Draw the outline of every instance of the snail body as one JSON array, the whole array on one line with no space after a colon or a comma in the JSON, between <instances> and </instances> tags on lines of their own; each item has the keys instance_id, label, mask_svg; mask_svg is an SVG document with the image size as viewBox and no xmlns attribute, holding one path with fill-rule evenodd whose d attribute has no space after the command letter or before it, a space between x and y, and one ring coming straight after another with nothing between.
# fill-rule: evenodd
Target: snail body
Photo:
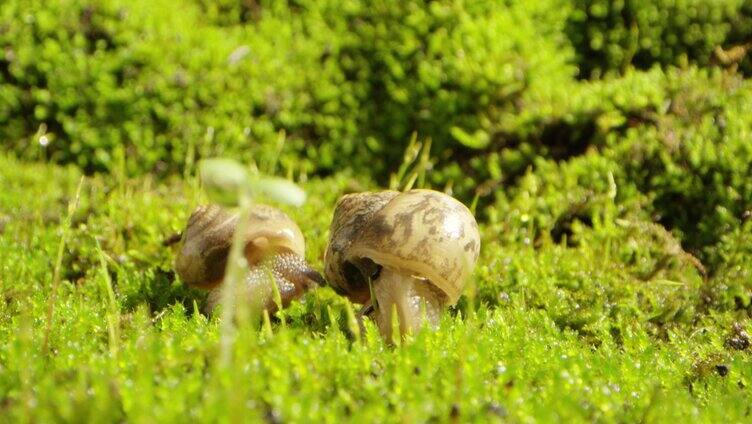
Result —
<instances>
[{"instance_id":1,"label":"snail body","mask_svg":"<svg viewBox=\"0 0 752 424\"><path fill-rule=\"evenodd\" d=\"M242 238L244 243L244 255L249 267L248 273L245 277L243 291L249 300L272 312L276 310L273 298L273 289L269 283L271 277L277 285L284 307L312 287L323 282L323 278L304 261L305 241L299 228L286 214L270 206L258 204L252 206L248 214L245 233ZM187 285L211 291L207 299L207 309L211 312L219 302L222 284L233 239L240 215L216 205L204 205L196 208L189 218L181 241L182 245L175 261L175 271Z\"/></svg>"},{"instance_id":2,"label":"snail body","mask_svg":"<svg viewBox=\"0 0 752 424\"><path fill-rule=\"evenodd\" d=\"M434 327L438 323L443 309L457 302L478 258L480 247L479 229L471 212L460 202L446 194L430 190L412 190L402 193L391 191L346 195L338 202L330 232L330 239L325 258L325 274L330 285L338 292L359 303L368 303L371 297L369 282L372 286L375 299L374 318L383 336L389 339L391 335L392 309L397 311L402 335L417 330L425 322Z\"/></svg>"}]
</instances>

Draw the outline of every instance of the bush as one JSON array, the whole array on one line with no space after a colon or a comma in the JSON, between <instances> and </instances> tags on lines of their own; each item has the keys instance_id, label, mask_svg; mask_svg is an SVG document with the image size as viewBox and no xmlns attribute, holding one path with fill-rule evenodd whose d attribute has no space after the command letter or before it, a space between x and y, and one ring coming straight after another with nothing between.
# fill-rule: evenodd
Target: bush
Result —
<instances>
[{"instance_id":1,"label":"bush","mask_svg":"<svg viewBox=\"0 0 752 424\"><path fill-rule=\"evenodd\" d=\"M505 248L494 250L487 262L494 266L489 275L500 274L492 285L478 287L482 301L498 304L500 295L519 293L543 309L560 325L588 332L600 331L627 315L660 324L692 320L697 308L721 311L750 308L749 264L752 258L748 249L752 206L752 143L750 139L752 96L747 81L725 72L695 69L662 71L656 68L648 72L630 72L624 77L583 84L562 104L561 119L582 126L582 120L592 120L593 128L584 151L565 158L552 157L550 147L531 139L530 168L499 191L494 204L486 210L488 243L498 242ZM618 309L609 307L615 304L632 306ZM540 275L528 270L548 270ZM581 308L573 314L574 304Z\"/></svg>"},{"instance_id":2,"label":"bush","mask_svg":"<svg viewBox=\"0 0 752 424\"><path fill-rule=\"evenodd\" d=\"M623 76L587 82L573 82L551 86L544 96L527 95L524 109L518 114L507 117L515 130L502 134L501 138L482 149L474 150L452 158L453 162L443 167L432 175L432 183L440 187L452 180L455 193L470 200L473 194L481 195L481 204L493 203L493 197L507 187L514 186L530 167L536 166L542 159L564 162L582 155L590 150L602 147L609 136L623 134L626 129L644 120L662 108L666 98L665 75L660 69L656 68L646 72L632 71Z\"/></svg>"},{"instance_id":3,"label":"bush","mask_svg":"<svg viewBox=\"0 0 752 424\"><path fill-rule=\"evenodd\" d=\"M707 72L700 70L679 71L675 70L666 74L664 85L666 92L665 107L646 121L627 129L624 135L612 134L607 141L609 148L605 154L622 164L626 180L632 182L651 198L651 212L656 220L676 232L687 248L700 257L710 258L710 250L718 243L720 236L739 227L744 212L752 207L752 133L752 98L748 82L721 72ZM710 263L711 269L719 264Z\"/></svg>"},{"instance_id":4,"label":"bush","mask_svg":"<svg viewBox=\"0 0 752 424\"><path fill-rule=\"evenodd\" d=\"M287 144L281 161L290 168L310 169L310 162L322 159L305 143L350 140L357 129L350 112L355 109L345 81L327 46L319 38L328 34L307 35L305 22L284 10L261 11L260 20L252 26L217 27L206 22L195 4L182 2L181 13L174 13L172 2L125 2L105 0L60 0L49 2L10 1L4 5L0 17L0 45L4 54L0 66L0 136L14 150L29 157L40 153L36 142L49 143L43 153L59 162L74 162L87 171L113 171L124 158L130 172L178 170L198 156L225 154L254 160L261 165L278 161L280 131L286 132ZM323 167L333 159L323 158Z\"/></svg>"},{"instance_id":5,"label":"bush","mask_svg":"<svg viewBox=\"0 0 752 424\"><path fill-rule=\"evenodd\" d=\"M701 0L608 0L594 1L576 0L574 12L569 19L567 32L577 52L580 74L584 77L601 75L610 71L623 72L630 66L646 70L655 64L668 65L677 65L688 62L706 66L713 61L713 53L716 46L723 46L734 39L744 38L749 42L750 28L741 17L749 6L746 0L705 1Z\"/></svg>"},{"instance_id":6,"label":"bush","mask_svg":"<svg viewBox=\"0 0 752 424\"><path fill-rule=\"evenodd\" d=\"M582 186L575 184L562 186L577 175L600 172L596 179L603 190L607 172L611 172L619 189L618 204L629 201L623 194L625 189L645 196L641 203L650 217L672 230L695 255L706 257L709 253L702 250L716 245L721 235L739 226L742 214L752 206L752 133L752 97L749 82L738 75L718 70L691 67L683 70L674 68L664 70L654 68L647 72L629 71L625 76L578 84L574 90L570 85L568 95L562 94L557 113L540 117L542 131L533 134L527 142L528 160L516 166L533 166L539 170L534 173L560 191L572 192ZM573 128L590 128L583 140L570 137L562 139L548 138L545 128L551 124L564 125ZM563 168L574 175L563 175L548 163L552 160L569 166ZM588 155L586 170L577 165ZM544 219L548 214L536 211L536 219ZM501 156L513 154L502 150Z\"/></svg>"},{"instance_id":7,"label":"bush","mask_svg":"<svg viewBox=\"0 0 752 424\"><path fill-rule=\"evenodd\" d=\"M223 154L241 156L261 164L275 163L280 152L287 168L326 172L343 167L359 166L384 177L414 132L433 139L437 157L449 157L464 144L485 144L503 132L516 131L513 115L522 113L527 96L546 96L547 91L572 79L571 52L562 33L567 8L555 2L532 6L513 2L502 8L456 1L387 3L366 1L333 2L267 3L185 1L177 15L168 1L126 3L120 0L59 0L44 3L13 0L4 5L0 17L0 77L0 135L17 152L28 157L44 155L58 162L75 163L87 171L112 171L124 161L130 173L149 171L168 172L180 170L199 156ZM280 132L287 134L284 149L279 144Z\"/></svg>"},{"instance_id":8,"label":"bush","mask_svg":"<svg viewBox=\"0 0 752 424\"><path fill-rule=\"evenodd\" d=\"M505 133L518 131L515 115L523 113L529 96L545 96L550 88L569 82L574 71L570 64L573 54L561 32L568 9L564 3L556 1L531 5L523 2L506 2L502 8L495 4L454 1L425 2L412 0L404 2L362 1L345 10L346 32L353 35L343 44L339 59L348 78L359 83L363 113L362 130L369 138L368 146L381 161L381 165L399 163L404 148L412 133L433 140L433 152L442 162L453 162L463 152L498 141ZM337 11L328 14L342 13L339 4L332 4Z\"/></svg>"},{"instance_id":9,"label":"bush","mask_svg":"<svg viewBox=\"0 0 752 424\"><path fill-rule=\"evenodd\" d=\"M484 233L495 235L486 241L487 266L479 274L486 277L478 290L481 301L491 304L502 304L507 296L524 295L526 304L542 309L562 328L571 328L588 335L606 334L625 319L661 325L692 322L700 299L704 268L695 258L683 251L678 241L659 225L652 224L644 208L648 199L629 183L616 184L624 179L618 163L591 152L562 164L540 159L533 170L520 179L519 184L500 197L488 212L490 224Z\"/></svg>"}]
</instances>

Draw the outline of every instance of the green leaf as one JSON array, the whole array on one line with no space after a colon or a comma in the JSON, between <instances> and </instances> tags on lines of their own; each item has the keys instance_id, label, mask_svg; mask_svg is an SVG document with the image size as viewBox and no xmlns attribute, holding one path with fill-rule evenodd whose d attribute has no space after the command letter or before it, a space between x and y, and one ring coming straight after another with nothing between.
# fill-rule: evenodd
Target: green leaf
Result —
<instances>
[{"instance_id":1,"label":"green leaf","mask_svg":"<svg viewBox=\"0 0 752 424\"><path fill-rule=\"evenodd\" d=\"M228 206L236 206L239 202L239 197L244 190L248 191L249 183L248 185L249 177L245 167L237 161L231 159L217 158L202 160L199 165L199 170L203 187L211 199L216 202Z\"/></svg>"},{"instance_id":2,"label":"green leaf","mask_svg":"<svg viewBox=\"0 0 752 424\"><path fill-rule=\"evenodd\" d=\"M295 206L300 206L306 201L306 193L299 187L291 181L282 178L274 177L263 176L253 178L249 183L250 189L255 193L260 193L279 202Z\"/></svg>"}]
</instances>

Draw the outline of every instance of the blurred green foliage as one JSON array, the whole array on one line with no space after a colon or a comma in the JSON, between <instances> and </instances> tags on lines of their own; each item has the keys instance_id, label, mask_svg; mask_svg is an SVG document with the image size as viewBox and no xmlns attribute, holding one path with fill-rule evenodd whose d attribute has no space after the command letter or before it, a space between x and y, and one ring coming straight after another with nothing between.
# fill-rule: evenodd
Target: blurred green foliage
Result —
<instances>
[{"instance_id":1,"label":"blurred green foliage","mask_svg":"<svg viewBox=\"0 0 752 424\"><path fill-rule=\"evenodd\" d=\"M497 140L502 133L517 132L520 125L516 116L523 113L529 97L543 96L555 86L568 83L575 71L570 62L573 55L563 34L567 8L563 2L509 2L503 5L498 2L472 2L452 1L428 2L411 0L403 2L357 1L342 14L347 23L348 42L343 45L339 60L346 74L360 85L360 109L364 115L360 129L374 155L389 167L400 160L405 143L413 132L432 140L433 154L445 160L472 147L482 147ZM338 10L341 2L333 2L332 7ZM334 10L327 10L327 16L335 15Z\"/></svg>"},{"instance_id":2,"label":"blurred green foliage","mask_svg":"<svg viewBox=\"0 0 752 424\"><path fill-rule=\"evenodd\" d=\"M731 47L752 41L752 27L748 26L752 4L747 0L657 0L574 0L574 11L568 22L567 32L577 52L581 76L588 77L610 72L621 72L632 66L646 70L655 64L668 65L680 65L690 63L705 65L719 61L714 54L717 47Z\"/></svg>"},{"instance_id":3,"label":"blurred green foliage","mask_svg":"<svg viewBox=\"0 0 752 424\"><path fill-rule=\"evenodd\" d=\"M0 135L12 149L30 158L42 154L62 163L75 163L87 171L112 171L123 162L130 174L150 171L164 174L194 163L196 158L221 155L237 155L260 164L275 161L287 167L305 171L307 156L325 168L331 157L322 158L305 144L313 140L336 141L352 139L356 129L349 112L356 109L342 72L323 40L331 38L324 26L309 25L287 8L264 11L254 26L219 26L204 18L205 11L191 2L176 3L165 1L22 1L3 2L0 38L4 58L0 63ZM41 149L38 143L44 135L49 144ZM280 158L281 140L286 141L286 149Z\"/></svg>"},{"instance_id":4,"label":"blurred green foliage","mask_svg":"<svg viewBox=\"0 0 752 424\"><path fill-rule=\"evenodd\" d=\"M383 176L399 156L412 131L433 139L437 154L448 157L464 136L488 139L503 131L515 131L516 123L507 118L521 113L526 96L543 96L552 87L566 83L574 73L571 51L563 34L567 8L554 2L537 5L514 2L503 8L491 2L468 6L462 2L275 2L126 2L113 0L33 2L13 0L2 5L0 105L1 138L11 141L11 149L31 157L42 154L62 163L74 162L88 171L111 171L124 156L130 173L174 171L192 163L197 156L237 155L260 162L271 160L280 153L280 131L285 136L282 164L295 170L325 172L352 165L368 167L373 174ZM39 151L40 136L49 144Z\"/></svg>"}]
</instances>

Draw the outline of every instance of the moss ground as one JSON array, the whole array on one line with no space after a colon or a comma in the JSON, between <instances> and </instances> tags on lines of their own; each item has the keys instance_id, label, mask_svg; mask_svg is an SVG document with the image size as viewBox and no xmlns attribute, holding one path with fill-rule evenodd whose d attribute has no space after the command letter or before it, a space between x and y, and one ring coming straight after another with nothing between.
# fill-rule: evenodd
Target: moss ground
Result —
<instances>
[{"instance_id":1,"label":"moss ground","mask_svg":"<svg viewBox=\"0 0 752 424\"><path fill-rule=\"evenodd\" d=\"M192 207L202 200L193 178L155 181L149 178L87 177L83 183L78 207L68 220L67 206L73 201L81 177L77 169L25 163L0 155L0 340L0 417L11 422L87 421L178 422L201 420L318 421L475 421L546 422L555 421L648 422L678 420L697 422L739 422L751 419L752 356L747 335L752 330L746 309L713 307L704 294L717 278L704 276L693 262L670 248L670 235L633 228L605 212L590 226L560 240L503 237L506 223L493 215L482 227L484 243L481 261L470 289L459 305L445 316L438 331L421 333L396 347L385 346L371 323L359 338L351 332L347 313L354 308L328 288L317 289L260 328L253 323L240 324L230 364L219 363L219 320L201 313L202 293L185 289L171 269L172 251L162 243L180 229ZM308 259L320 269L332 209L339 194L371 184L343 174L302 183L310 198L302 208L286 208L301 225L308 241ZM50 297L62 238L67 239L59 269L60 282L54 297Z\"/></svg>"}]
</instances>

